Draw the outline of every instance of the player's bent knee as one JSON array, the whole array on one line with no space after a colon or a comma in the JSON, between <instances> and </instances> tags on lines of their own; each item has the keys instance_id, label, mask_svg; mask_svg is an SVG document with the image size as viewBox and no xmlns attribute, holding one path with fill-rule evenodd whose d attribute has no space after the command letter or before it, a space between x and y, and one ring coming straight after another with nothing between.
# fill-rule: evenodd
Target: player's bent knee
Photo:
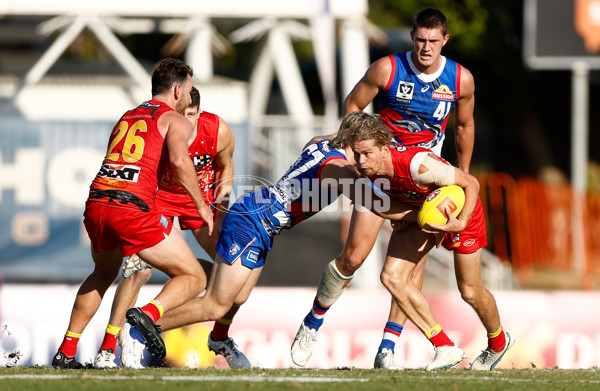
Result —
<instances>
[{"instance_id":1,"label":"player's bent knee","mask_svg":"<svg viewBox=\"0 0 600 391\"><path fill-rule=\"evenodd\" d=\"M463 285L458 287L461 295L461 298L466 302L472 305L478 302L480 298L482 293L481 290L471 286Z\"/></svg>"},{"instance_id":2,"label":"player's bent knee","mask_svg":"<svg viewBox=\"0 0 600 391\"><path fill-rule=\"evenodd\" d=\"M147 282L148 282L151 277L153 273L154 269L148 269L144 270L141 270L136 272L132 274L129 278L135 286L142 286Z\"/></svg>"},{"instance_id":3,"label":"player's bent knee","mask_svg":"<svg viewBox=\"0 0 600 391\"><path fill-rule=\"evenodd\" d=\"M387 290L391 292L395 292L399 295L403 294L406 283L398 274L394 273L389 273L384 269L380 275L380 279L381 283L385 286Z\"/></svg>"},{"instance_id":4,"label":"player's bent knee","mask_svg":"<svg viewBox=\"0 0 600 391\"><path fill-rule=\"evenodd\" d=\"M118 276L120 271L120 267L112 268L101 268L95 267L94 272L93 270L92 274L94 277L99 279L110 284L115 281Z\"/></svg>"},{"instance_id":5,"label":"player's bent knee","mask_svg":"<svg viewBox=\"0 0 600 391\"><path fill-rule=\"evenodd\" d=\"M360 268L364 262L366 258L358 255L354 252L350 252L348 253L344 253L338 257L338 262L336 263L339 271L343 274L348 276L354 274L354 272Z\"/></svg>"},{"instance_id":6,"label":"player's bent knee","mask_svg":"<svg viewBox=\"0 0 600 391\"><path fill-rule=\"evenodd\" d=\"M214 321L219 319L225 316L229 311L232 305L214 303L214 301L209 307L207 313L209 320L213 320Z\"/></svg>"},{"instance_id":7,"label":"player's bent knee","mask_svg":"<svg viewBox=\"0 0 600 391\"><path fill-rule=\"evenodd\" d=\"M235 298L232 304L233 305L240 307L241 306L248 300L249 296L249 294L243 294L245 295L241 295Z\"/></svg>"}]
</instances>

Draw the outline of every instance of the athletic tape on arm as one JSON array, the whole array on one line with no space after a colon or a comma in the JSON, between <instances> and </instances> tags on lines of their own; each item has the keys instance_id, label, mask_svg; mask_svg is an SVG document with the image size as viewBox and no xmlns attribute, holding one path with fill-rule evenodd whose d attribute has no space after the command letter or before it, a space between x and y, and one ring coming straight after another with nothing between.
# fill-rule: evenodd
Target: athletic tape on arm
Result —
<instances>
[{"instance_id":1,"label":"athletic tape on arm","mask_svg":"<svg viewBox=\"0 0 600 391\"><path fill-rule=\"evenodd\" d=\"M421 160L421 165L427 168L427 172L418 174L416 178L417 185L427 185L432 183L438 186L447 186L455 183L455 170L453 166L444 163L428 155Z\"/></svg>"},{"instance_id":2,"label":"athletic tape on arm","mask_svg":"<svg viewBox=\"0 0 600 391\"><path fill-rule=\"evenodd\" d=\"M329 307L334 304L352 279L354 275L344 276L337 268L335 264L335 260L328 263L323 272L318 286L317 299L322 306Z\"/></svg>"}]
</instances>

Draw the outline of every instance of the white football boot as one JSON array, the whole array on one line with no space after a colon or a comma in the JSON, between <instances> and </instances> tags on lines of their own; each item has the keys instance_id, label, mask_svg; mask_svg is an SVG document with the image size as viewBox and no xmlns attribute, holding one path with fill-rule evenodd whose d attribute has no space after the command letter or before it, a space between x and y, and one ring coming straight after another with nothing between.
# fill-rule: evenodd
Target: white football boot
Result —
<instances>
[{"instance_id":1,"label":"white football boot","mask_svg":"<svg viewBox=\"0 0 600 391\"><path fill-rule=\"evenodd\" d=\"M120 341L121 349L121 362L125 368L140 369L145 369L141 362L144 356L145 345L141 342L137 340L130 335L130 329L131 327L129 323L125 323L121 331L121 337Z\"/></svg>"},{"instance_id":2,"label":"white football boot","mask_svg":"<svg viewBox=\"0 0 600 391\"><path fill-rule=\"evenodd\" d=\"M466 356L463 350L455 346L442 346L435 348L435 355L434 359L425 369L428 371L432 371L442 369L448 369L453 367L457 365L463 361L466 357Z\"/></svg>"},{"instance_id":3,"label":"white football boot","mask_svg":"<svg viewBox=\"0 0 600 391\"><path fill-rule=\"evenodd\" d=\"M118 366L115 362L115 355L111 349L106 349L100 351L96 356L94 360L94 367L100 369L109 369L118 368Z\"/></svg>"},{"instance_id":4,"label":"white football boot","mask_svg":"<svg viewBox=\"0 0 600 391\"><path fill-rule=\"evenodd\" d=\"M312 355L314 347L317 341L318 330L310 328L304 324L303 321L291 347L291 356L294 363L299 366L306 366Z\"/></svg>"},{"instance_id":5,"label":"white football boot","mask_svg":"<svg viewBox=\"0 0 600 391\"><path fill-rule=\"evenodd\" d=\"M375 358L374 364L374 368L379 369L377 368L384 369L399 369L395 363L394 358L394 353L391 349L384 348L381 353L378 353Z\"/></svg>"},{"instance_id":6,"label":"white football boot","mask_svg":"<svg viewBox=\"0 0 600 391\"><path fill-rule=\"evenodd\" d=\"M470 369L473 370L483 371L490 370L494 369L503 357L506 352L511 348L515 341L511 334L505 332L506 343L504 349L500 352L497 353L492 351L489 347L484 350L472 363Z\"/></svg>"}]
</instances>

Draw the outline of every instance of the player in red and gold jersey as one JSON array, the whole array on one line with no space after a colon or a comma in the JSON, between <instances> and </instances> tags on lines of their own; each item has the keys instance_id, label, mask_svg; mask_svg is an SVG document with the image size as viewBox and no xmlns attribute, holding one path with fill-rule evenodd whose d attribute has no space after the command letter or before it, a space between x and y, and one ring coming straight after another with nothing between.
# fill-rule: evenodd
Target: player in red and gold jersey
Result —
<instances>
[{"instance_id":1,"label":"player in red and gold jersey","mask_svg":"<svg viewBox=\"0 0 600 391\"><path fill-rule=\"evenodd\" d=\"M156 200L157 209L171 222L177 216L181 230L190 229L198 242L213 260L216 255L216 244L228 204L228 197L231 190L234 170L233 161L233 154L235 143L233 132L229 125L217 115L200 110L200 93L194 86L190 92L191 104L185 109L185 115L193 126L193 131L188 143L188 151L195 167L197 179L205 201L212 209L216 220L213 233L209 234L207 222L200 217L192 200L178 179L174 168L169 166L159 188ZM140 262L136 272L124 272L122 281L117 289L104 339L94 362L96 368L116 368L115 358L117 335L124 323L126 310L134 305L140 288L148 281L154 271L134 256L127 263ZM216 321L209 339L209 348L217 354L223 355L232 368L247 368L251 366L245 355L236 346L232 339L228 337L228 329L239 306L234 306L225 317ZM121 359L123 366L138 369L142 368L141 351L131 350L122 350ZM212 267L212 262L198 259L208 276ZM127 324L123 330L122 338L130 338L130 329ZM133 344L138 350L142 350L142 344Z\"/></svg>"},{"instance_id":2,"label":"player in red and gold jersey","mask_svg":"<svg viewBox=\"0 0 600 391\"><path fill-rule=\"evenodd\" d=\"M160 213L155 204L157 189L168 163L174 167L179 181L191 197L199 215L207 220L209 233L213 228L212 212L203 199L192 162L188 155L187 143L193 128L183 114L190 101L193 70L180 60L168 58L156 62L152 74L152 99L125 113L116 124L109 138L107 153L98 174L92 183L84 214L84 224L91 240L94 270L83 282L77 294L67 332L52 362L52 367L74 369L83 367L74 359L81 334L97 310L106 291L118 275L123 257L137 253L148 263L166 273L171 278L152 302L140 308L132 308L127 313L128 320L140 333L153 355L164 356L164 345L154 343L157 333L153 325L163 312L180 305L199 294L206 281L206 276L183 237L172 227L172 223Z\"/></svg>"}]
</instances>

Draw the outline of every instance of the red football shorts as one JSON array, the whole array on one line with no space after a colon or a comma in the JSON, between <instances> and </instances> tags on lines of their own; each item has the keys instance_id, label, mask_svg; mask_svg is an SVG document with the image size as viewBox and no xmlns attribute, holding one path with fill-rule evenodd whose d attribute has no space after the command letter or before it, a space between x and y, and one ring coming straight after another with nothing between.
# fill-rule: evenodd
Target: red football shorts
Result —
<instances>
[{"instance_id":1,"label":"red football shorts","mask_svg":"<svg viewBox=\"0 0 600 391\"><path fill-rule=\"evenodd\" d=\"M172 221L173 221L174 217L178 217L180 228L184 230L189 229L195 229L203 227L207 225L206 221L200 217L195 204L187 194L176 194L159 191L155 201L156 207L161 213Z\"/></svg>"},{"instance_id":2,"label":"red football shorts","mask_svg":"<svg viewBox=\"0 0 600 391\"><path fill-rule=\"evenodd\" d=\"M92 248L94 252L113 250L118 247L124 257L129 256L140 251L154 246L163 241L173 228L172 222L160 213L157 208L153 208L148 212L143 212L135 208L116 207L96 202L87 202L84 214L84 224L92 243Z\"/></svg>"},{"instance_id":3,"label":"red football shorts","mask_svg":"<svg viewBox=\"0 0 600 391\"><path fill-rule=\"evenodd\" d=\"M464 231L463 231L458 234L446 234L442 242L442 244L446 249L455 251L459 253L466 254L474 252L487 245L487 236L483 208L480 199L478 198L477 204L471 217Z\"/></svg>"}]
</instances>

